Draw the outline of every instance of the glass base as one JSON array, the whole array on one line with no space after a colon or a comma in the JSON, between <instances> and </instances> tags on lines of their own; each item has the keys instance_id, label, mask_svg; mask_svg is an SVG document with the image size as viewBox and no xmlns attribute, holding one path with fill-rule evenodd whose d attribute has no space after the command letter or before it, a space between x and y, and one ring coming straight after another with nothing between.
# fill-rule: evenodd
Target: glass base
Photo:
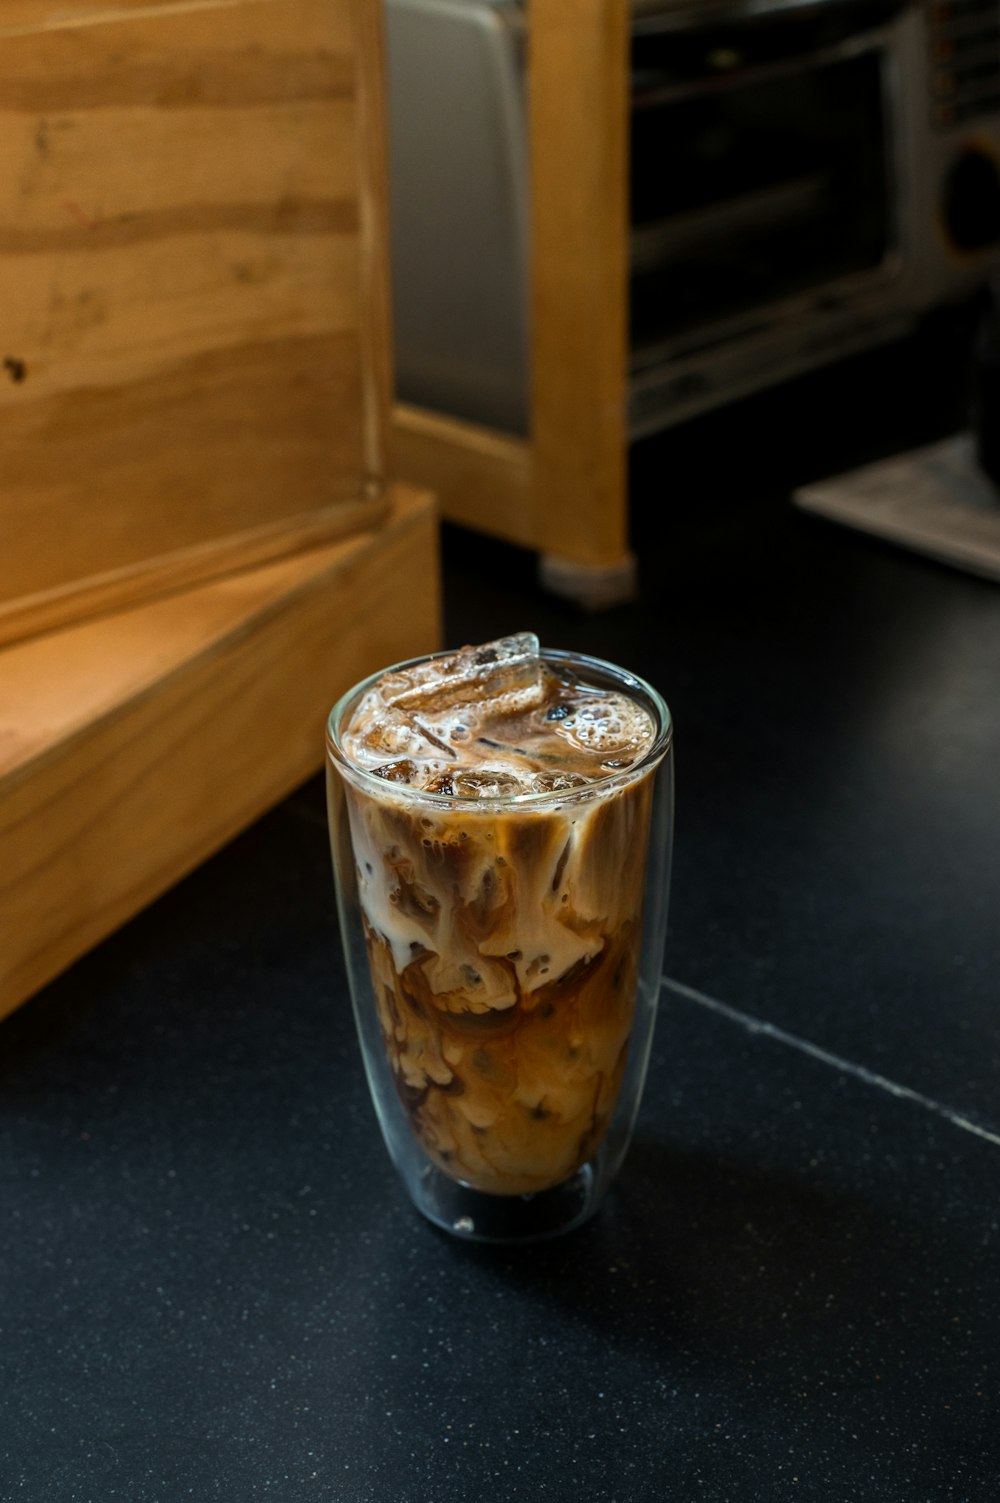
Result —
<instances>
[{"instance_id":1,"label":"glass base","mask_svg":"<svg viewBox=\"0 0 1000 1503\"><path fill-rule=\"evenodd\" d=\"M589 1162L559 1186L538 1193L520 1196L499 1196L487 1194L451 1180L436 1167L428 1166L422 1170L413 1191L414 1204L432 1223L463 1240L497 1244L529 1243L562 1235L581 1225L597 1211L602 1199L593 1166Z\"/></svg>"}]
</instances>

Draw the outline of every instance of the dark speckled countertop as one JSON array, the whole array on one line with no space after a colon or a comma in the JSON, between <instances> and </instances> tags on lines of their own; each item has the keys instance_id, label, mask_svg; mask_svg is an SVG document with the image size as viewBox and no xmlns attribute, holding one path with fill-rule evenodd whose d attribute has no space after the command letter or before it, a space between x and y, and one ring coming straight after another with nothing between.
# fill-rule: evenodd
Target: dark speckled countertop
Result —
<instances>
[{"instance_id":1,"label":"dark speckled countertop","mask_svg":"<svg viewBox=\"0 0 1000 1503\"><path fill-rule=\"evenodd\" d=\"M793 484L934 434L928 407L907 398L908 354L895 350L644 444L634 458L640 602L589 620L539 594L524 554L452 531L445 537L449 642L535 626L547 642L615 658L657 683L672 704L677 730L678 813L674 892L661 1015L638 1133L618 1185L596 1221L562 1241L511 1251L457 1244L419 1219L393 1180L367 1097L340 962L320 781L315 779L0 1027L0 1498L16 1503L166 1503L186 1499L446 1503L482 1500L820 1500L824 1503L989 1503L1000 1498L1000 755L1000 589L798 513L788 502Z\"/></svg>"}]
</instances>

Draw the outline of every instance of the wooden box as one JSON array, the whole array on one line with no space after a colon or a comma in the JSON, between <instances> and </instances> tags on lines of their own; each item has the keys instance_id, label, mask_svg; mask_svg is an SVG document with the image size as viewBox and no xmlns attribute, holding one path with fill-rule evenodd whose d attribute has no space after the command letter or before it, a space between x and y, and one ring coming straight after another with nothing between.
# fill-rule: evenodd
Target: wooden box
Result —
<instances>
[{"instance_id":1,"label":"wooden box","mask_svg":"<svg viewBox=\"0 0 1000 1503\"><path fill-rule=\"evenodd\" d=\"M5 0L0 19L0 312L0 635L0 978L2 1016L322 765L325 712L351 682L382 665L439 646L437 528L431 499L387 480L384 458L390 375L380 10L373 0L52 0Z\"/></svg>"},{"instance_id":2,"label":"wooden box","mask_svg":"<svg viewBox=\"0 0 1000 1503\"><path fill-rule=\"evenodd\" d=\"M373 525L385 513L383 443L389 374L379 7L373 0L46 0L4 0L0 20L0 642Z\"/></svg>"}]
</instances>

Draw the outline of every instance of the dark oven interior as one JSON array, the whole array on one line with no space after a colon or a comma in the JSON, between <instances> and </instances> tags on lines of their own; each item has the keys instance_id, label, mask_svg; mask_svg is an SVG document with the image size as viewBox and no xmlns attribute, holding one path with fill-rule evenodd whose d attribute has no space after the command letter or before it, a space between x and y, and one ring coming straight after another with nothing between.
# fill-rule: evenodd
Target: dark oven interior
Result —
<instances>
[{"instance_id":1,"label":"dark oven interior","mask_svg":"<svg viewBox=\"0 0 1000 1503\"><path fill-rule=\"evenodd\" d=\"M872 24L887 7L849 5L789 12L680 30L646 21L632 36L631 251L632 346L635 351L848 277L877 270L893 247L895 229L892 205L886 50Z\"/></svg>"}]
</instances>

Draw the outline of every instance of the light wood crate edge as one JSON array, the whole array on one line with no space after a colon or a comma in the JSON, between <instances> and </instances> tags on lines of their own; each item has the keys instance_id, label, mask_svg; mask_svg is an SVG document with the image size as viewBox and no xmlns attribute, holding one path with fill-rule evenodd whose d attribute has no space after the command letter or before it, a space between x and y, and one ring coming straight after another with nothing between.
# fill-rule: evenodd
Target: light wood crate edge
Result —
<instances>
[{"instance_id":1,"label":"light wood crate edge","mask_svg":"<svg viewBox=\"0 0 1000 1503\"><path fill-rule=\"evenodd\" d=\"M0 777L0 1016L7 1013L225 843L322 764L325 713L350 683L385 664L440 645L440 612L435 513L428 496L396 488L391 519L380 531L243 575L244 593L233 598L230 620L223 594L234 595L232 580L219 582L79 628L118 652L128 651L129 617L146 619L135 653L149 652L158 618L169 641L170 621L186 610L188 641L174 660L160 636L155 673L137 659L134 684L87 722L43 735L30 758ZM20 670L17 659L66 642L71 630L0 652L0 702ZM201 609L211 623L199 648L190 648L191 615ZM419 573L423 589L408 588Z\"/></svg>"}]
</instances>

